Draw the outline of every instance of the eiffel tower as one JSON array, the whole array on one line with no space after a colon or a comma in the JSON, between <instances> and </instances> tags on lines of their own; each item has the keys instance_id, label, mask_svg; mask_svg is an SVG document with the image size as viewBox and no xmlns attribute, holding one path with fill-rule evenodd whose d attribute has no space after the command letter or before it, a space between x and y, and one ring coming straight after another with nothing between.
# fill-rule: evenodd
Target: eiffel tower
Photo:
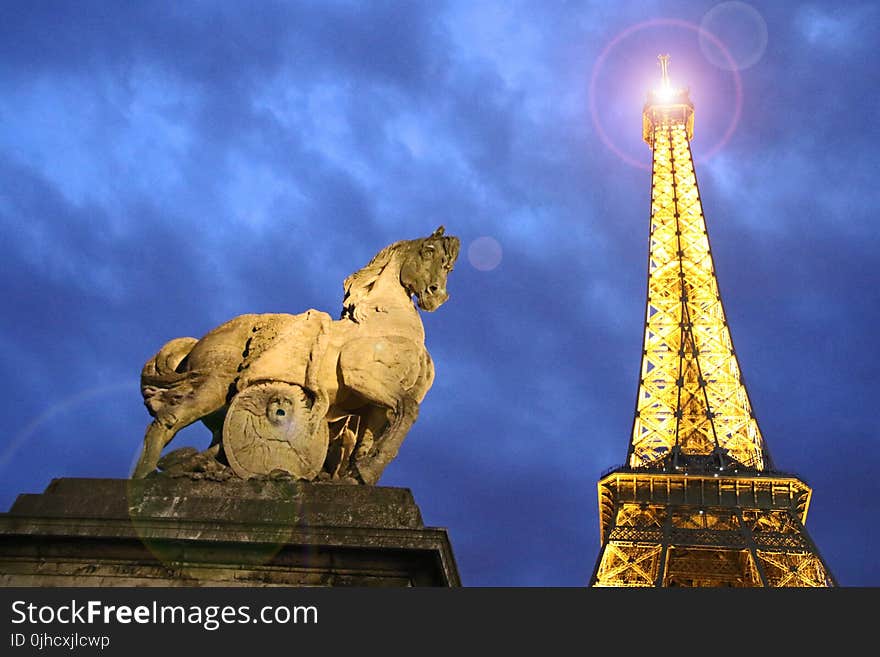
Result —
<instances>
[{"instance_id":1,"label":"eiffel tower","mask_svg":"<svg viewBox=\"0 0 880 657\"><path fill-rule=\"evenodd\" d=\"M694 108L687 89L672 88L668 74L668 55L660 55L661 88L649 92L643 115L643 136L653 153L648 280L644 340L634 422L625 465L604 474L598 482L601 544L591 586L662 587L824 587L837 585L804 526L812 492L805 482L774 467L757 422L737 361L719 291L689 142L693 136Z\"/></svg>"}]
</instances>

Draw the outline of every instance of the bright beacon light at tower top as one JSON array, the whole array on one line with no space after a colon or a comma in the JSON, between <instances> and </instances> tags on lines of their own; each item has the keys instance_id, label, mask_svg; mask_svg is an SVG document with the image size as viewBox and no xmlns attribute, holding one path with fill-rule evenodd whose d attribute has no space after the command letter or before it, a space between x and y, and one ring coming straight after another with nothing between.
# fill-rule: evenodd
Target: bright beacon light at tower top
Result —
<instances>
[{"instance_id":1,"label":"bright beacon light at tower top","mask_svg":"<svg viewBox=\"0 0 880 657\"><path fill-rule=\"evenodd\" d=\"M661 70L661 82L659 87L649 91L643 114L643 139L653 148L655 128L680 123L685 125L688 140L693 139L693 104L690 99L688 88L677 88L672 86L669 79L668 64L670 58L668 54L658 56L659 63Z\"/></svg>"},{"instance_id":2,"label":"bright beacon light at tower top","mask_svg":"<svg viewBox=\"0 0 880 657\"><path fill-rule=\"evenodd\" d=\"M687 95L688 91L686 88L677 88L672 86L669 76L668 67L670 57L667 53L666 55L658 55L659 65L661 69L661 78L660 85L649 92L649 97L648 102L652 104L663 104L681 102L681 98Z\"/></svg>"}]
</instances>

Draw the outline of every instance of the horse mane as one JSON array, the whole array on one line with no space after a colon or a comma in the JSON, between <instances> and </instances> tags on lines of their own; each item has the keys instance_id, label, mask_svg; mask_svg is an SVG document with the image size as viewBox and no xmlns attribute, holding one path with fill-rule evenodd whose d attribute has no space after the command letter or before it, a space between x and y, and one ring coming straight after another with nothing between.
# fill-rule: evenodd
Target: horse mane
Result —
<instances>
[{"instance_id":1,"label":"horse mane","mask_svg":"<svg viewBox=\"0 0 880 657\"><path fill-rule=\"evenodd\" d=\"M376 281L397 253L409 245L411 241L403 240L387 246L374 256L367 265L346 278L343 283L344 291L342 319L348 318L359 323L363 318L362 312L358 312L358 306L371 290Z\"/></svg>"}]
</instances>

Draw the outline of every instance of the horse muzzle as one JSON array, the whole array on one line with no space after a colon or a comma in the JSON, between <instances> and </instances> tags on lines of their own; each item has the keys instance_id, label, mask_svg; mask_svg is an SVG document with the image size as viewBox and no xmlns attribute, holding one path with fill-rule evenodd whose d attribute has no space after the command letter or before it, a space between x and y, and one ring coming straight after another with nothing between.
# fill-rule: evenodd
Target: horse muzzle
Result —
<instances>
[{"instance_id":1,"label":"horse muzzle","mask_svg":"<svg viewBox=\"0 0 880 657\"><path fill-rule=\"evenodd\" d=\"M428 312L432 312L438 308L449 299L449 295L445 288L441 288L437 286L434 286L416 295L419 308Z\"/></svg>"}]
</instances>

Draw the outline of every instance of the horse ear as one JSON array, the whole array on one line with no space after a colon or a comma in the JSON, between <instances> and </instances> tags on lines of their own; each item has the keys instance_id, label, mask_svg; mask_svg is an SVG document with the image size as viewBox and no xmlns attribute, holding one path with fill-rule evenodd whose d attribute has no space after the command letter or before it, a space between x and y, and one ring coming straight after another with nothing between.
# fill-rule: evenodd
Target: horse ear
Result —
<instances>
[{"instance_id":1,"label":"horse ear","mask_svg":"<svg viewBox=\"0 0 880 657\"><path fill-rule=\"evenodd\" d=\"M431 236L432 238L436 238L440 237L444 235L445 229L443 225L440 225L434 232Z\"/></svg>"},{"instance_id":2,"label":"horse ear","mask_svg":"<svg viewBox=\"0 0 880 657\"><path fill-rule=\"evenodd\" d=\"M460 249L460 238L453 236L444 238L445 242L448 260L451 269L458 257Z\"/></svg>"}]
</instances>

